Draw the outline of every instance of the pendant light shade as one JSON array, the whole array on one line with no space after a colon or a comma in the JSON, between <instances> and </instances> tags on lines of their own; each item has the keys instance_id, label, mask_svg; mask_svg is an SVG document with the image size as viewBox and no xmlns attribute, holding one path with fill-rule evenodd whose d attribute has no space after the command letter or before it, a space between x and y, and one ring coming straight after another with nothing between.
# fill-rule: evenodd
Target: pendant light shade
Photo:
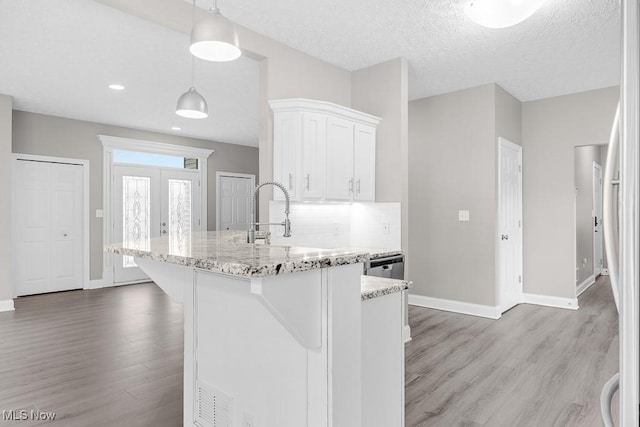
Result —
<instances>
[{"instance_id":1,"label":"pendant light shade","mask_svg":"<svg viewBox=\"0 0 640 427\"><path fill-rule=\"evenodd\" d=\"M203 60L219 62L225 62L234 60L241 56L238 37L234 24L219 13L217 7L210 9L206 16L193 26L191 34L191 42L189 50L195 56Z\"/></svg>"},{"instance_id":2,"label":"pendant light shade","mask_svg":"<svg viewBox=\"0 0 640 427\"><path fill-rule=\"evenodd\" d=\"M208 107L205 99L198 92L193 86L178 99L176 110L176 114L186 118L202 119L208 117Z\"/></svg>"},{"instance_id":3,"label":"pendant light shade","mask_svg":"<svg viewBox=\"0 0 640 427\"><path fill-rule=\"evenodd\" d=\"M525 20L535 13L541 7L545 0L472 0L465 6L465 12L470 19L480 25L490 28L496 29L509 27L517 24Z\"/></svg>"}]
</instances>

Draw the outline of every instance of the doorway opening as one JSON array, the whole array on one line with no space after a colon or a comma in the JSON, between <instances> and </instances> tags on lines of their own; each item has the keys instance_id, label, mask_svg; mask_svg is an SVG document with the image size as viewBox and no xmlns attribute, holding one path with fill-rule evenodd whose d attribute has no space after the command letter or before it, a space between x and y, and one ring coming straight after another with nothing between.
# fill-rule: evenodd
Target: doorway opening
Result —
<instances>
[{"instance_id":1,"label":"doorway opening","mask_svg":"<svg viewBox=\"0 0 640 427\"><path fill-rule=\"evenodd\" d=\"M597 278L601 275L607 275L606 262L603 245L602 210L602 166L606 160L607 145L590 145L574 147L575 225L576 247L575 245L576 296L580 295L596 282Z\"/></svg>"},{"instance_id":2,"label":"doorway opening","mask_svg":"<svg viewBox=\"0 0 640 427\"><path fill-rule=\"evenodd\" d=\"M130 247L148 249L152 238L166 235L172 250L179 255L190 248L190 232L207 230L207 160L213 150L100 135L103 146L104 160L104 190L103 194L104 212L104 245L123 242ZM149 280L132 258L105 253L103 260L103 286L134 283Z\"/></svg>"}]
</instances>

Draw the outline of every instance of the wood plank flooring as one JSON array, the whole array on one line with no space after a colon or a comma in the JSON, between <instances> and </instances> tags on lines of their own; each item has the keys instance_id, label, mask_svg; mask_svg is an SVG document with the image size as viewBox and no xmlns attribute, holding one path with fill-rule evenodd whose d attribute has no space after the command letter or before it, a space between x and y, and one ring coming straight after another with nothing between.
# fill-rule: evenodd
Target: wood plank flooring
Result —
<instances>
[{"instance_id":1,"label":"wood plank flooring","mask_svg":"<svg viewBox=\"0 0 640 427\"><path fill-rule=\"evenodd\" d=\"M602 277L579 298L580 310L574 311L522 304L507 312L497 321L433 310L411 307L409 312L413 339L406 348L406 426L444 426L541 427L600 426L599 393L605 381L618 371L618 318L608 280Z\"/></svg>"},{"instance_id":2,"label":"wood plank flooring","mask_svg":"<svg viewBox=\"0 0 640 427\"><path fill-rule=\"evenodd\" d=\"M0 426L180 426L182 418L182 305L174 303L153 283L89 291L75 291L27 297L16 299L16 312L0 313ZM601 279L580 298L580 308L577 312L527 305L514 308L497 321L414 307L409 308L413 339L407 346L406 389L406 426L600 426L598 398L602 384L617 370L617 316L607 281ZM2 421L1 410L56 411L56 421Z\"/></svg>"}]
</instances>

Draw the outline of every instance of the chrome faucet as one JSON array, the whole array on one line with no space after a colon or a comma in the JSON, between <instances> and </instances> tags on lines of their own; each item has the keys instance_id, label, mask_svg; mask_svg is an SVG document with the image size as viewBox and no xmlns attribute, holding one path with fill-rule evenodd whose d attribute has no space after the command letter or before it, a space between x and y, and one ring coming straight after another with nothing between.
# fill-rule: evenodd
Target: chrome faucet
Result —
<instances>
[{"instance_id":1,"label":"chrome faucet","mask_svg":"<svg viewBox=\"0 0 640 427\"><path fill-rule=\"evenodd\" d=\"M284 232L283 237L291 237L291 224L289 218L290 199L288 191L285 186L278 182L272 181L268 181L260 184L256 186L253 192L251 211L252 224L247 233L247 243L255 243L256 237L257 226L262 225L280 225L284 226ZM272 185L281 189L285 196L285 220L281 223L257 223L256 211L257 195L260 189L267 185Z\"/></svg>"}]
</instances>

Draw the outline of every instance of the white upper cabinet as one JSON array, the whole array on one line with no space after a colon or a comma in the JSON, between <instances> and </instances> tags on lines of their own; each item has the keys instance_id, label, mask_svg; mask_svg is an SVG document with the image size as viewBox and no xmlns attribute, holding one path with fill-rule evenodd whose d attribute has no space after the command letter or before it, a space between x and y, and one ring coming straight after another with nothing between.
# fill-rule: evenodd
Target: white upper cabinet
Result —
<instances>
[{"instance_id":1,"label":"white upper cabinet","mask_svg":"<svg viewBox=\"0 0 640 427\"><path fill-rule=\"evenodd\" d=\"M301 122L299 113L285 112L274 117L274 180L283 184L288 190L292 200L298 199L298 186L296 185L298 177L298 160L300 148L299 145L301 130ZM274 197L278 200L284 200L284 195L279 191L274 191Z\"/></svg>"},{"instance_id":2,"label":"white upper cabinet","mask_svg":"<svg viewBox=\"0 0 640 427\"><path fill-rule=\"evenodd\" d=\"M307 200L319 200L323 199L325 190L325 150L327 126L327 117L321 114L313 113L302 113L302 138L300 146L302 151L301 156L302 199Z\"/></svg>"},{"instance_id":3,"label":"white upper cabinet","mask_svg":"<svg viewBox=\"0 0 640 427\"><path fill-rule=\"evenodd\" d=\"M361 201L375 201L375 150L376 128L380 118L328 102L303 99L285 99L269 101L274 114L274 179L288 186L292 200ZM275 193L277 199L283 198Z\"/></svg>"},{"instance_id":4,"label":"white upper cabinet","mask_svg":"<svg viewBox=\"0 0 640 427\"><path fill-rule=\"evenodd\" d=\"M356 124L354 130L354 190L353 197L354 201L375 201L375 172L376 150L375 144L376 136L376 131L374 127L360 124Z\"/></svg>"}]
</instances>

